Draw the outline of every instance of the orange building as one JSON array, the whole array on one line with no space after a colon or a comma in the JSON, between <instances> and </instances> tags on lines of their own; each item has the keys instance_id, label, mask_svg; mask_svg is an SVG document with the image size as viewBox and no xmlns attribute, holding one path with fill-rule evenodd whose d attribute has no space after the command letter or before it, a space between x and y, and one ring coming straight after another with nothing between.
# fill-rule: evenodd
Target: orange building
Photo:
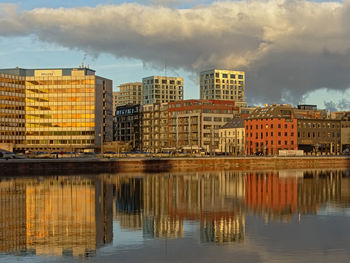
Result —
<instances>
[{"instance_id":1,"label":"orange building","mask_svg":"<svg viewBox=\"0 0 350 263\"><path fill-rule=\"evenodd\" d=\"M297 120L294 118L293 109L290 105L273 105L263 108L258 108L252 112L252 113L245 121L245 128L246 136L245 151L247 155L259 154L264 155L277 155L279 150L297 150Z\"/></svg>"}]
</instances>

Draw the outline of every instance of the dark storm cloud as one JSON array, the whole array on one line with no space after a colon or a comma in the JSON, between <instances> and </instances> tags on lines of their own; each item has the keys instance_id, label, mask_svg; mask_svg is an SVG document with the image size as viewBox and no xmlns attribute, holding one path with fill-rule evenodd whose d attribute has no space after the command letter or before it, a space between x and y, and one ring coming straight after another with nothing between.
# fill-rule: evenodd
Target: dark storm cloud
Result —
<instances>
[{"instance_id":1,"label":"dark storm cloud","mask_svg":"<svg viewBox=\"0 0 350 263\"><path fill-rule=\"evenodd\" d=\"M91 54L109 53L117 57L135 58L157 66L167 65L175 69L181 68L195 72L214 67L218 68L241 69L247 71L247 97L258 102L278 102L284 99L296 103L305 94L323 87L339 90L350 88L350 0L339 3L319 3L300 0L275 0L269 1L253 0L247 1L216 3L206 6L189 9L177 9L158 6L147 6L138 4L102 5L94 8L86 7L67 9L40 9L18 12L13 5L0 5L0 36L36 35L40 40L61 45L70 48L82 50Z\"/></svg>"}]
</instances>

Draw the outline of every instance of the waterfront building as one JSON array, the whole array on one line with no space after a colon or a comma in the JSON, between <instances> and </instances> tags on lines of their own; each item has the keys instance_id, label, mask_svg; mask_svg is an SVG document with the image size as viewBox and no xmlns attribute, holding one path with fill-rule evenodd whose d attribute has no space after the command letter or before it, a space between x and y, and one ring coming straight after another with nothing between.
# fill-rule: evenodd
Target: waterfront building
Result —
<instances>
[{"instance_id":1,"label":"waterfront building","mask_svg":"<svg viewBox=\"0 0 350 263\"><path fill-rule=\"evenodd\" d=\"M112 100L112 81L95 75L95 71L88 68L35 69L25 69L15 68L13 69L1 69L0 73L13 76L21 83L8 86L16 89L16 94L11 93L11 107L7 111L15 110L17 115L9 114L14 120L18 121L16 135L7 136L6 142L11 141L16 144L14 148L18 150L59 150L72 151L89 149L93 150L101 147L101 141L106 142L112 141L113 137ZM23 138L23 126L25 122L25 133ZM14 104L18 104L18 108L13 109ZM23 81L25 86L23 95ZM12 136L22 136L18 138ZM25 103L22 102L25 97Z\"/></svg>"},{"instance_id":2,"label":"waterfront building","mask_svg":"<svg viewBox=\"0 0 350 263\"><path fill-rule=\"evenodd\" d=\"M270 105L270 106L254 110L245 121L245 130L246 134L245 139L245 148L246 154L251 155L255 154L276 155L279 150L297 150L297 121L294 117L293 113L293 109L291 105Z\"/></svg>"},{"instance_id":3,"label":"waterfront building","mask_svg":"<svg viewBox=\"0 0 350 263\"><path fill-rule=\"evenodd\" d=\"M153 103L155 104L143 105L142 116L142 149L145 151L155 153L161 152L168 147L168 103Z\"/></svg>"},{"instance_id":4,"label":"waterfront building","mask_svg":"<svg viewBox=\"0 0 350 263\"><path fill-rule=\"evenodd\" d=\"M223 153L233 155L240 155L244 154L245 140L244 141L245 135L245 131L244 120L242 117L238 116L228 122L219 129L219 149L221 153Z\"/></svg>"},{"instance_id":5,"label":"waterfront building","mask_svg":"<svg viewBox=\"0 0 350 263\"><path fill-rule=\"evenodd\" d=\"M341 152L345 152L348 154L350 154L350 112L348 112L342 117L341 122Z\"/></svg>"},{"instance_id":6,"label":"waterfront building","mask_svg":"<svg viewBox=\"0 0 350 263\"><path fill-rule=\"evenodd\" d=\"M218 100L235 101L235 105L239 107L246 107L245 96L245 72L241 71L225 70L215 69L211 70L200 72L200 99L214 100Z\"/></svg>"},{"instance_id":7,"label":"waterfront building","mask_svg":"<svg viewBox=\"0 0 350 263\"><path fill-rule=\"evenodd\" d=\"M17 144L23 144L25 140L25 77L7 74L3 74L0 70L0 149L6 149L12 151L13 147Z\"/></svg>"},{"instance_id":8,"label":"waterfront building","mask_svg":"<svg viewBox=\"0 0 350 263\"><path fill-rule=\"evenodd\" d=\"M274 104L263 108L258 108L245 120L246 136L246 154L250 155L253 154L278 155L279 150L302 150L307 153L320 154L335 154L340 152L340 120L336 120L330 119L326 111L322 110L318 110L314 107L302 107L294 108L290 105L283 104L283 105Z\"/></svg>"},{"instance_id":9,"label":"waterfront building","mask_svg":"<svg viewBox=\"0 0 350 263\"><path fill-rule=\"evenodd\" d=\"M114 120L114 140L117 141L128 142L131 149L136 150L141 150L141 145L142 139L141 135L142 119L142 107L139 103L135 105L129 104L122 106L117 106L115 115Z\"/></svg>"},{"instance_id":10,"label":"waterfront building","mask_svg":"<svg viewBox=\"0 0 350 263\"><path fill-rule=\"evenodd\" d=\"M115 92L116 104L116 106L121 106L129 104L142 104L143 97L142 94L142 83L140 82L129 82L131 83L126 83L118 85L119 91Z\"/></svg>"},{"instance_id":11,"label":"waterfront building","mask_svg":"<svg viewBox=\"0 0 350 263\"><path fill-rule=\"evenodd\" d=\"M115 116L117 104L118 102L118 98L119 92L113 92L113 117Z\"/></svg>"},{"instance_id":12,"label":"waterfront building","mask_svg":"<svg viewBox=\"0 0 350 263\"><path fill-rule=\"evenodd\" d=\"M340 135L341 131L341 121L333 119L322 119L314 118L306 116L294 115L297 119L297 136L298 134L297 142L299 150L303 150L307 153L320 154L338 154L341 149L341 139Z\"/></svg>"},{"instance_id":13,"label":"waterfront building","mask_svg":"<svg viewBox=\"0 0 350 263\"><path fill-rule=\"evenodd\" d=\"M211 100L184 100L186 101L169 102L169 118L168 141L169 148L179 150L190 152L191 151L195 152L204 150L208 153L214 153L215 151L219 151L219 128L221 127L239 113L239 108L235 106L235 101Z\"/></svg>"},{"instance_id":14,"label":"waterfront building","mask_svg":"<svg viewBox=\"0 0 350 263\"><path fill-rule=\"evenodd\" d=\"M333 112L332 115L332 119L337 119L341 121L341 151L339 152L343 153L350 154L350 111L343 111L341 112Z\"/></svg>"},{"instance_id":15,"label":"waterfront building","mask_svg":"<svg viewBox=\"0 0 350 263\"><path fill-rule=\"evenodd\" d=\"M143 105L157 103L165 103L174 101L183 100L184 96L184 82L183 78L178 77L156 76L151 76L142 79Z\"/></svg>"}]
</instances>

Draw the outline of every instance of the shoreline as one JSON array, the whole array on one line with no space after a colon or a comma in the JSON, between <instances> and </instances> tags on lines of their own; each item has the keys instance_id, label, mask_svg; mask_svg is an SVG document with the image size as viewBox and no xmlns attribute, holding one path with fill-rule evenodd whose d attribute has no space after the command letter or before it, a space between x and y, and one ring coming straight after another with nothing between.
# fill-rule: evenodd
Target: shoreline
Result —
<instances>
[{"instance_id":1,"label":"shoreline","mask_svg":"<svg viewBox=\"0 0 350 263\"><path fill-rule=\"evenodd\" d=\"M45 159L22 159L0 160L0 176L50 175L75 174L117 173L147 173L170 172L216 171L219 170L235 170L239 171L246 170L274 170L297 169L322 169L333 168L350 169L350 156L338 156L328 157L324 157L203 157L185 158L181 157L175 158L117 158L119 159L75 158Z\"/></svg>"}]
</instances>

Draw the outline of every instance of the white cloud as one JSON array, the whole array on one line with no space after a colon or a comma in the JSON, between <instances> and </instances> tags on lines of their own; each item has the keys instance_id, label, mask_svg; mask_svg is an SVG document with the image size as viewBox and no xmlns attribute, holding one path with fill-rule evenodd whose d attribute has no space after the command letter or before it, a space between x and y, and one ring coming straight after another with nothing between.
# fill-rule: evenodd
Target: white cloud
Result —
<instances>
[{"instance_id":1,"label":"white cloud","mask_svg":"<svg viewBox=\"0 0 350 263\"><path fill-rule=\"evenodd\" d=\"M350 87L350 1L346 0L342 3L330 2L319 3L300 0L250 0L252 1L220 2L205 6L188 9L177 9L160 6L146 6L138 4L101 5L94 8L86 7L67 9L36 9L29 11L17 12L14 5L0 5L0 36L35 34L40 40L95 54L110 53L117 57L135 58L156 65L166 64L170 67L187 69L195 72L214 67L247 70L247 94L251 101L270 102L290 99L294 104L306 93L324 87L337 90L345 90Z\"/></svg>"}]
</instances>

